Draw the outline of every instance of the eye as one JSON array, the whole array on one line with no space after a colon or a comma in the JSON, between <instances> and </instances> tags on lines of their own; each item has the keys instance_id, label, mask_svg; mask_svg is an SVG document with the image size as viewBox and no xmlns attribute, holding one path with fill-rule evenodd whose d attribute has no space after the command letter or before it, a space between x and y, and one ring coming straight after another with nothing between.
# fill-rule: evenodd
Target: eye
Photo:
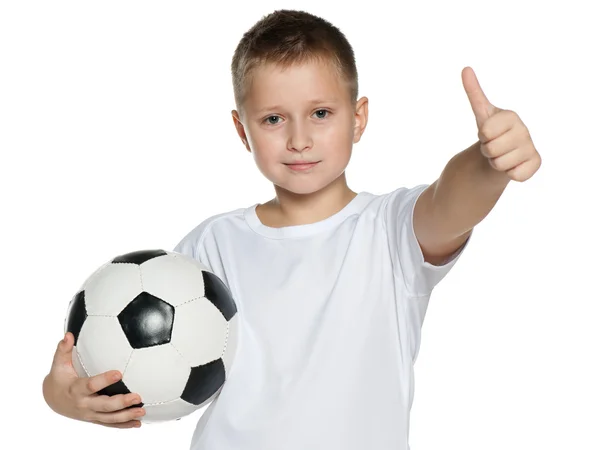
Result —
<instances>
[{"instance_id":1,"label":"eye","mask_svg":"<svg viewBox=\"0 0 600 450\"><path fill-rule=\"evenodd\" d=\"M277 120L281 117L274 115L266 117L263 122L267 124L268 125L276 125L278 124ZM330 111L323 109L319 109L321 110L318 110L313 114L324 113L325 116L322 115L318 118L322 119L326 118L327 115L332 113ZM270 120L275 118L275 121Z\"/></svg>"},{"instance_id":2,"label":"eye","mask_svg":"<svg viewBox=\"0 0 600 450\"><path fill-rule=\"evenodd\" d=\"M328 110L322 109L315 112L315 114L316 114L321 112L326 114L326 115L330 113ZM325 117L321 117L319 118L323 118Z\"/></svg>"},{"instance_id":3,"label":"eye","mask_svg":"<svg viewBox=\"0 0 600 450\"><path fill-rule=\"evenodd\" d=\"M276 122L272 122L269 120L273 118L277 119L280 117L276 116L272 115L274 116L270 116L265 119L265 122L270 125L275 125L278 123Z\"/></svg>"}]
</instances>

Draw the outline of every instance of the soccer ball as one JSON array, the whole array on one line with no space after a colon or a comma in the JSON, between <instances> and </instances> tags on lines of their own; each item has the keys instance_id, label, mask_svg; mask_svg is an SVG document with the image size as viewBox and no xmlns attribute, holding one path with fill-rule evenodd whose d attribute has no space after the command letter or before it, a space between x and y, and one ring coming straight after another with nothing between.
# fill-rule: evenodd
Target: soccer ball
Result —
<instances>
[{"instance_id":1,"label":"soccer ball","mask_svg":"<svg viewBox=\"0 0 600 450\"><path fill-rule=\"evenodd\" d=\"M75 369L80 377L92 376L111 370L119 370L123 375L121 380L100 391L99 394L112 395L134 392L139 394L146 414L140 419L144 422L159 422L179 419L210 403L218 395L228 376L237 349L238 329L237 308L231 293L222 280L201 263L183 254L161 250L141 250L118 256L103 265L90 275L69 303L65 320L65 332L72 332L75 338L72 361Z\"/></svg>"}]
</instances>

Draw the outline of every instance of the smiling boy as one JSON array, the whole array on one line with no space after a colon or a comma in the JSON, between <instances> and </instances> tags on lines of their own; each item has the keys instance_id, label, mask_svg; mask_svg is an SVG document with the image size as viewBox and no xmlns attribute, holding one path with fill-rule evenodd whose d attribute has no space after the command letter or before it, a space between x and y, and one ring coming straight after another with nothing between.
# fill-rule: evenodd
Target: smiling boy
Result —
<instances>
[{"instance_id":1,"label":"smiling boy","mask_svg":"<svg viewBox=\"0 0 600 450\"><path fill-rule=\"evenodd\" d=\"M414 366L419 350L421 329L432 291L462 255L475 226L489 213L510 181L525 181L538 170L542 161L517 113L497 108L486 99L471 68L463 69L463 83L478 126L478 141L452 158L434 183L400 188L382 195L352 191L344 174L355 144L359 142L368 122L368 98L359 96L353 50L342 33L329 22L302 11L279 10L263 18L243 36L232 58L232 72L236 109L232 113L235 130L263 176L274 184L274 199L208 217L184 237L174 249L204 262L228 285L238 305L241 319L239 345L235 361L223 390L201 417L190 445L193 450L271 450L344 449L408 450L410 414L414 390ZM93 422L120 427L137 426L140 408L122 409L138 400L135 393L111 398L93 396L112 381L108 373L77 381L67 377L73 338L68 334L64 343L59 344L52 369L44 384L47 401L58 413L81 419L83 412ZM60 393L75 386L78 396L68 401Z\"/></svg>"}]
</instances>

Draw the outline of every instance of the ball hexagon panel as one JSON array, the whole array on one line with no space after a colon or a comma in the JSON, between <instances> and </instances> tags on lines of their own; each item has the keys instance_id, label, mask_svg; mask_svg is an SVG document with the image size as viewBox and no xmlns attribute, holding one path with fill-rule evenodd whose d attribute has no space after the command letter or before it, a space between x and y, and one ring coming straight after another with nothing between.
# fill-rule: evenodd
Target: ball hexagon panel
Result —
<instances>
[{"instance_id":1,"label":"ball hexagon panel","mask_svg":"<svg viewBox=\"0 0 600 450\"><path fill-rule=\"evenodd\" d=\"M87 278L82 284L78 290L78 291L82 291L84 290L86 285L89 281L91 279L96 276L96 274L102 271L107 266L112 263L109 261L98 267L91 275L90 274Z\"/></svg>"},{"instance_id":2,"label":"ball hexagon panel","mask_svg":"<svg viewBox=\"0 0 600 450\"><path fill-rule=\"evenodd\" d=\"M129 342L134 349L138 349L151 346L160 345L170 342L174 318L174 307L159 298L145 292L142 292L127 305L118 315L118 319Z\"/></svg>"},{"instance_id":3,"label":"ball hexagon panel","mask_svg":"<svg viewBox=\"0 0 600 450\"><path fill-rule=\"evenodd\" d=\"M145 405L143 406L147 414L141 418L143 422L155 422L167 420L171 420L174 418L180 418L194 412L203 406L193 405L179 398L166 403Z\"/></svg>"},{"instance_id":4,"label":"ball hexagon panel","mask_svg":"<svg viewBox=\"0 0 600 450\"><path fill-rule=\"evenodd\" d=\"M90 277L85 285L85 299L87 315L112 316L116 316L135 298L143 291L142 286L139 266L132 264L109 264L102 270Z\"/></svg>"},{"instance_id":5,"label":"ball hexagon panel","mask_svg":"<svg viewBox=\"0 0 600 450\"><path fill-rule=\"evenodd\" d=\"M77 352L79 356L80 362L89 376L93 376L107 371L118 370L123 373L126 368L133 351L116 317L94 316L88 316L83 325L79 337L77 345L73 353ZM73 354L73 358L78 357Z\"/></svg>"},{"instance_id":6,"label":"ball hexagon panel","mask_svg":"<svg viewBox=\"0 0 600 450\"><path fill-rule=\"evenodd\" d=\"M229 327L227 322L218 310L206 298L202 297L180 305L175 310L175 318L171 341L172 345L181 353L191 367L202 365L221 358L226 343Z\"/></svg>"},{"instance_id":7,"label":"ball hexagon panel","mask_svg":"<svg viewBox=\"0 0 600 450\"><path fill-rule=\"evenodd\" d=\"M181 304L196 298L204 296L203 270L208 270L204 265L194 259L173 253L146 261L140 267L143 290L155 296L166 300L175 307ZM190 283L190 280L197 280L197 283Z\"/></svg>"},{"instance_id":8,"label":"ball hexagon panel","mask_svg":"<svg viewBox=\"0 0 600 450\"><path fill-rule=\"evenodd\" d=\"M74 348L72 352L72 363L76 372L77 373L79 377L88 377L89 375L83 366L81 362L80 356L77 350L77 348Z\"/></svg>"},{"instance_id":9,"label":"ball hexagon panel","mask_svg":"<svg viewBox=\"0 0 600 450\"><path fill-rule=\"evenodd\" d=\"M131 392L143 393L142 402L146 405L171 401L180 397L188 381L191 370L190 366L171 344L164 345L134 350L123 376L123 381Z\"/></svg>"}]
</instances>

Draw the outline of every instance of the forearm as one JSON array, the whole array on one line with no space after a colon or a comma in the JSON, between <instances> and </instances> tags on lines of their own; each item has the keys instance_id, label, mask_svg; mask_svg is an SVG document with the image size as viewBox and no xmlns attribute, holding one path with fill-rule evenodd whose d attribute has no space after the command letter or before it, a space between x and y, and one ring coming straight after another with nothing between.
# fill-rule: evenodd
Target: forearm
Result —
<instances>
[{"instance_id":1,"label":"forearm","mask_svg":"<svg viewBox=\"0 0 600 450\"><path fill-rule=\"evenodd\" d=\"M431 210L436 222L442 226L445 235L449 238L461 236L470 231L485 218L495 205L511 179L505 173L495 170L490 165L487 158L480 152L479 141L470 147L454 156L447 164L435 184L432 195L431 204Z\"/></svg>"}]
</instances>

